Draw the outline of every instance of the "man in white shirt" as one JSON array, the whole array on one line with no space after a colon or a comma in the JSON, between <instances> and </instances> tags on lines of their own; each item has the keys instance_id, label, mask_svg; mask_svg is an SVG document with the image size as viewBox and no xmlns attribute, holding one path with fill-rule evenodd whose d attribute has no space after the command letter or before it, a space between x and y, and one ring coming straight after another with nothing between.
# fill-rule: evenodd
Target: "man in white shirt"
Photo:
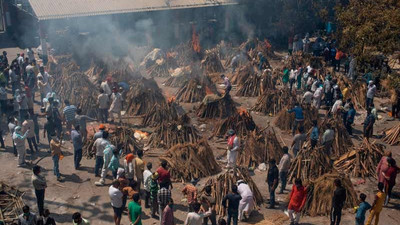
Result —
<instances>
[{"instance_id":1,"label":"man in white shirt","mask_svg":"<svg viewBox=\"0 0 400 225\"><path fill-rule=\"evenodd\" d=\"M201 207L200 203L195 203L193 206L194 212L189 212L185 221L184 225L201 225L203 224L203 220L205 217L209 217L212 213L212 208L209 202L207 204L209 205L209 209L207 212L203 213L199 213Z\"/></svg>"},{"instance_id":2,"label":"man in white shirt","mask_svg":"<svg viewBox=\"0 0 400 225\"><path fill-rule=\"evenodd\" d=\"M112 184L109 189L109 195L111 200L111 204L113 208L114 212L114 219L115 225L120 225L123 209L123 194L119 189L120 184L119 180L114 180Z\"/></svg>"},{"instance_id":3,"label":"man in white shirt","mask_svg":"<svg viewBox=\"0 0 400 225\"><path fill-rule=\"evenodd\" d=\"M152 177L151 179L152 173L151 171L152 167L152 163L150 162L148 162L146 166L147 169L143 172L143 178L144 188L146 192L145 201L145 208L150 208L150 184Z\"/></svg>"},{"instance_id":4,"label":"man in white shirt","mask_svg":"<svg viewBox=\"0 0 400 225\"><path fill-rule=\"evenodd\" d=\"M285 193L283 191L285 190L287 181L287 176L290 166L290 156L288 153L288 147L286 146L285 145L282 149L284 153L284 154L282 157L278 166L279 172L279 176L281 180L281 188L279 193L281 194Z\"/></svg>"},{"instance_id":5,"label":"man in white shirt","mask_svg":"<svg viewBox=\"0 0 400 225\"><path fill-rule=\"evenodd\" d=\"M313 94L310 90L309 88L303 96L303 103L308 104L306 105L311 105L313 96Z\"/></svg>"},{"instance_id":6,"label":"man in white shirt","mask_svg":"<svg viewBox=\"0 0 400 225\"><path fill-rule=\"evenodd\" d=\"M45 71L43 66L40 66L39 71L39 73L37 75L38 80L40 76L41 77L43 78L43 82L46 83L50 82L49 81L49 78L53 77L46 72Z\"/></svg>"},{"instance_id":7,"label":"man in white shirt","mask_svg":"<svg viewBox=\"0 0 400 225\"><path fill-rule=\"evenodd\" d=\"M97 102L99 106L99 108L100 118L99 118L102 123L107 123L108 117L108 110L110 102L110 98L108 94L105 93L103 89L100 89L100 93L98 97Z\"/></svg>"},{"instance_id":8,"label":"man in white shirt","mask_svg":"<svg viewBox=\"0 0 400 225\"><path fill-rule=\"evenodd\" d=\"M237 180L238 192L242 199L240 200L239 207L239 220L242 221L242 219L246 219L251 216L250 215L253 209L254 209L254 205L253 194L249 186L243 180L239 180L238 182Z\"/></svg>"},{"instance_id":9,"label":"man in white shirt","mask_svg":"<svg viewBox=\"0 0 400 225\"><path fill-rule=\"evenodd\" d=\"M367 96L366 103L366 108L368 109L373 102L373 99L375 95L377 89L376 86L373 81L369 81L367 94L366 98Z\"/></svg>"},{"instance_id":10,"label":"man in white shirt","mask_svg":"<svg viewBox=\"0 0 400 225\"><path fill-rule=\"evenodd\" d=\"M316 91L314 92L313 99L313 106L318 109L320 108L322 95L323 90L322 87L318 87Z\"/></svg>"},{"instance_id":11,"label":"man in white shirt","mask_svg":"<svg viewBox=\"0 0 400 225\"><path fill-rule=\"evenodd\" d=\"M331 152L331 149L335 136L334 130L331 128L331 124L328 123L326 126L327 128L322 137L322 143L324 146L324 150L326 155L330 156Z\"/></svg>"},{"instance_id":12,"label":"man in white shirt","mask_svg":"<svg viewBox=\"0 0 400 225\"><path fill-rule=\"evenodd\" d=\"M101 88L104 92L105 93L110 96L112 93L110 86L111 85L111 81L112 81L111 77L107 77L105 81L102 82L100 86Z\"/></svg>"},{"instance_id":13,"label":"man in white shirt","mask_svg":"<svg viewBox=\"0 0 400 225\"><path fill-rule=\"evenodd\" d=\"M339 97L339 99L335 101L334 105L332 107L331 112L333 115L337 115L340 111L341 106L342 108L343 103L341 99Z\"/></svg>"},{"instance_id":14,"label":"man in white shirt","mask_svg":"<svg viewBox=\"0 0 400 225\"><path fill-rule=\"evenodd\" d=\"M103 131L102 136L102 138L99 138L94 142L93 147L96 153L95 173L96 178L97 177L100 177L100 173L103 166L104 161L103 156L104 158L104 151L107 145L109 145L109 141L107 140L109 135L110 134L106 131Z\"/></svg>"}]
</instances>

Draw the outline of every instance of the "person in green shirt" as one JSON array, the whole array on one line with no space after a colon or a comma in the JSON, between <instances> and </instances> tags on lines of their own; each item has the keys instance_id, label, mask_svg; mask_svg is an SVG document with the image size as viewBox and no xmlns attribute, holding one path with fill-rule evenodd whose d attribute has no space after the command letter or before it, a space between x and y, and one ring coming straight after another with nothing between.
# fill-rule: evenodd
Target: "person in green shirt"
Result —
<instances>
[{"instance_id":1,"label":"person in green shirt","mask_svg":"<svg viewBox=\"0 0 400 225\"><path fill-rule=\"evenodd\" d=\"M287 86L287 84L289 80L289 71L287 67L285 66L283 69L283 76L282 78L283 86Z\"/></svg>"},{"instance_id":2,"label":"person in green shirt","mask_svg":"<svg viewBox=\"0 0 400 225\"><path fill-rule=\"evenodd\" d=\"M128 212L130 223L132 225L142 225L141 219L142 209L141 205L140 204L140 197L139 193L137 193L133 195L133 201L131 201L128 205Z\"/></svg>"},{"instance_id":3,"label":"person in green shirt","mask_svg":"<svg viewBox=\"0 0 400 225\"><path fill-rule=\"evenodd\" d=\"M154 172L151 177L152 178L147 180L149 180L150 191L151 209L151 214L154 219L156 217L156 213L158 209L158 202L157 198L158 190L159 189L158 186L157 180L159 176L157 172Z\"/></svg>"}]
</instances>

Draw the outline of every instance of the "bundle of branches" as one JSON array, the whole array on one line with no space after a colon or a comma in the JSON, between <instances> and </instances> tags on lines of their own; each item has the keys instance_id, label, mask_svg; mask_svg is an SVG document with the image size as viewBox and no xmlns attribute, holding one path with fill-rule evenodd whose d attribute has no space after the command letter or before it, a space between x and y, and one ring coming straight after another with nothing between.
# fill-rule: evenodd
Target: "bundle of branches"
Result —
<instances>
[{"instance_id":1,"label":"bundle of branches","mask_svg":"<svg viewBox=\"0 0 400 225\"><path fill-rule=\"evenodd\" d=\"M366 100L367 86L364 81L359 81L355 82L355 83L350 81L346 78L343 78L344 83L347 83L349 87L350 93L350 97L356 109L364 109L366 106Z\"/></svg>"},{"instance_id":2,"label":"bundle of branches","mask_svg":"<svg viewBox=\"0 0 400 225\"><path fill-rule=\"evenodd\" d=\"M195 78L202 74L201 70L198 66L192 65L193 66L188 66L177 68L175 69L171 75L163 84L163 85L171 87L181 87L185 85L190 79Z\"/></svg>"},{"instance_id":3,"label":"bundle of branches","mask_svg":"<svg viewBox=\"0 0 400 225\"><path fill-rule=\"evenodd\" d=\"M236 134L241 137L247 136L251 131L256 131L257 127L252 117L249 112L248 113L246 109L240 108L237 113L225 119L218 123L218 124L214 130L213 134L220 137L225 135L229 129L231 129L235 130Z\"/></svg>"},{"instance_id":4,"label":"bundle of branches","mask_svg":"<svg viewBox=\"0 0 400 225\"><path fill-rule=\"evenodd\" d=\"M330 158L324 152L322 147L311 149L308 144L308 147L303 149L299 151L295 159L291 162L288 179L289 181L293 181L296 178L301 178L303 181L308 180L313 180L319 177L328 172L332 171L332 166L330 162Z\"/></svg>"},{"instance_id":5,"label":"bundle of branches","mask_svg":"<svg viewBox=\"0 0 400 225\"><path fill-rule=\"evenodd\" d=\"M183 86L179 89L176 95L176 99L180 102L191 103L198 102L202 101L207 94L213 94L213 93L206 83L200 81L200 79L196 78L192 78ZM215 90L215 85L214 88Z\"/></svg>"},{"instance_id":6,"label":"bundle of branches","mask_svg":"<svg viewBox=\"0 0 400 225\"><path fill-rule=\"evenodd\" d=\"M201 118L225 118L231 116L232 116L238 113L234 102L230 96L231 95L226 95L222 97L221 97L214 95L207 95L203 100L201 104L197 110L197 115Z\"/></svg>"},{"instance_id":7,"label":"bundle of branches","mask_svg":"<svg viewBox=\"0 0 400 225\"><path fill-rule=\"evenodd\" d=\"M275 125L282 130L291 130L294 124L294 122L295 118L294 113L288 113L288 109L287 108L283 108L277 115L277 116L274 122ZM305 130L311 129L312 125L312 121L317 118L316 115L318 115L318 110L313 107L305 105L302 106L303 111L304 119L305 117L303 124Z\"/></svg>"},{"instance_id":8,"label":"bundle of branches","mask_svg":"<svg viewBox=\"0 0 400 225\"><path fill-rule=\"evenodd\" d=\"M165 105L166 102L161 90L158 86L154 79L147 79L142 77L142 78L135 81L126 95L125 104L127 106L126 110L128 114L133 115L142 115L150 112L155 105Z\"/></svg>"},{"instance_id":9,"label":"bundle of branches","mask_svg":"<svg viewBox=\"0 0 400 225\"><path fill-rule=\"evenodd\" d=\"M6 224L17 224L18 222L18 216L22 214L23 213L22 209L24 205L23 200L22 202L22 197L24 193L13 187L11 187L5 183L4 182L0 182L0 221L2 221Z\"/></svg>"},{"instance_id":10,"label":"bundle of branches","mask_svg":"<svg viewBox=\"0 0 400 225\"><path fill-rule=\"evenodd\" d=\"M73 61L72 55L65 55L55 56L49 55L49 60L46 66L47 68L47 72L50 74L61 74L63 69L66 68L67 68L68 71L74 71L79 70L79 67L74 60Z\"/></svg>"},{"instance_id":11,"label":"bundle of branches","mask_svg":"<svg viewBox=\"0 0 400 225\"><path fill-rule=\"evenodd\" d=\"M201 65L202 69L209 73L222 72L225 70L217 53L214 49L214 51L207 50L205 56L205 58L201 61Z\"/></svg>"},{"instance_id":12,"label":"bundle of branches","mask_svg":"<svg viewBox=\"0 0 400 225\"><path fill-rule=\"evenodd\" d=\"M151 147L160 148L166 148L168 149L177 144L192 143L196 143L200 137L197 130L191 125L186 123L185 124L175 121L170 122L165 122L161 124L156 128L152 134L149 139L149 143L148 143Z\"/></svg>"},{"instance_id":13,"label":"bundle of branches","mask_svg":"<svg viewBox=\"0 0 400 225\"><path fill-rule=\"evenodd\" d=\"M342 174L333 173L329 173L323 175L315 180L309 183L307 190L307 197L305 205L301 213L311 216L323 216L327 215L331 212L332 202L332 197L334 192L336 188L334 184L334 179L340 179L343 187L346 191L346 200L344 204L344 209L352 208L358 204L357 196L352 183L350 179Z\"/></svg>"},{"instance_id":14,"label":"bundle of branches","mask_svg":"<svg viewBox=\"0 0 400 225\"><path fill-rule=\"evenodd\" d=\"M259 96L256 103L252 108L252 110L259 112L261 112L267 115L269 114L274 115L285 107L289 105L293 105L293 104L296 99L296 97L286 89L282 90L274 90L268 89L268 90L264 92L261 96Z\"/></svg>"},{"instance_id":15,"label":"bundle of branches","mask_svg":"<svg viewBox=\"0 0 400 225\"><path fill-rule=\"evenodd\" d=\"M382 145L371 143L365 138L362 143L351 151L343 155L337 160L335 161L334 166L340 171L342 171L347 174L350 174L355 177L360 177L364 178L370 176L377 178L376 171L376 167L380 160L383 154L384 148Z\"/></svg>"},{"instance_id":16,"label":"bundle of branches","mask_svg":"<svg viewBox=\"0 0 400 225\"><path fill-rule=\"evenodd\" d=\"M183 43L177 46L173 49L172 48L171 52L176 52L177 54L177 55L176 59L179 66L186 66L192 63L192 62L196 57L196 52L193 50L191 41L185 43Z\"/></svg>"},{"instance_id":17,"label":"bundle of branches","mask_svg":"<svg viewBox=\"0 0 400 225\"><path fill-rule=\"evenodd\" d=\"M96 86L91 82L85 74L79 71L68 71L66 67L61 74L57 74L56 78L52 82L52 88L55 93L59 96L62 106L65 99L69 99L70 103L76 106L81 109L83 114L96 118L98 114L97 99L97 92L93 90L97 90Z\"/></svg>"},{"instance_id":18,"label":"bundle of branches","mask_svg":"<svg viewBox=\"0 0 400 225\"><path fill-rule=\"evenodd\" d=\"M397 125L385 131L386 136L383 139L383 141L391 145L398 145L400 142L400 124Z\"/></svg>"},{"instance_id":19,"label":"bundle of branches","mask_svg":"<svg viewBox=\"0 0 400 225\"><path fill-rule=\"evenodd\" d=\"M254 197L254 201L257 205L261 205L263 202L263 198L258 188L248 173L248 168L239 168L235 169L234 173L230 173L230 171L228 171L215 177L211 178L206 182L205 186L212 186L212 195L216 201L216 207L215 209L218 215L225 216L225 211L222 205L222 201L225 196L230 192L233 185L235 185L238 180L242 180L248 184L252 192Z\"/></svg>"},{"instance_id":20,"label":"bundle of branches","mask_svg":"<svg viewBox=\"0 0 400 225\"><path fill-rule=\"evenodd\" d=\"M133 153L140 149L141 149L142 151L143 147L137 140L134 134L138 131L128 127L123 126L119 126L117 127L112 127L108 130L109 134L109 139L110 143L120 149L123 149L123 154L127 154L133 152ZM83 156L85 156L88 158L93 158L97 152L93 151L93 146L94 142L93 138L88 138L83 147Z\"/></svg>"},{"instance_id":21,"label":"bundle of branches","mask_svg":"<svg viewBox=\"0 0 400 225\"><path fill-rule=\"evenodd\" d=\"M146 69L148 75L152 77L168 77L170 76L167 65L166 61L163 59L158 59L154 64Z\"/></svg>"},{"instance_id":22,"label":"bundle of branches","mask_svg":"<svg viewBox=\"0 0 400 225\"><path fill-rule=\"evenodd\" d=\"M338 157L348 152L353 145L353 144L352 140L345 127L343 124L343 121L341 117L338 117L334 118L327 118L323 120L320 126L320 138L318 139L322 140L322 137L324 132L327 128L327 124L330 124L332 129L334 130L335 138L332 147L332 155Z\"/></svg>"},{"instance_id":23,"label":"bundle of branches","mask_svg":"<svg viewBox=\"0 0 400 225\"><path fill-rule=\"evenodd\" d=\"M235 74L234 72L230 78L230 82L233 84L239 85L244 83L250 76L258 74L255 71L254 66L250 63L247 64L239 69Z\"/></svg>"},{"instance_id":24,"label":"bundle of branches","mask_svg":"<svg viewBox=\"0 0 400 225\"><path fill-rule=\"evenodd\" d=\"M236 96L240 96L253 97L262 95L264 92L275 89L275 86L273 82L272 78L269 74L265 73L261 74L263 75L257 75L259 74L255 73L251 75L244 81L245 82L240 84L236 93Z\"/></svg>"},{"instance_id":25,"label":"bundle of branches","mask_svg":"<svg viewBox=\"0 0 400 225\"><path fill-rule=\"evenodd\" d=\"M90 67L85 73L93 83L99 83L103 81L108 77L112 77L113 81L117 82L122 82L122 81L130 83L133 78L137 78L141 77L140 73L134 70L132 66L123 59L114 60L100 59L96 59L98 60L92 59Z\"/></svg>"},{"instance_id":26,"label":"bundle of branches","mask_svg":"<svg viewBox=\"0 0 400 225\"><path fill-rule=\"evenodd\" d=\"M213 152L206 140L202 139L196 143L192 143L180 144L175 145L167 151L164 155L160 157L160 160L165 160L168 162L171 174L172 177L177 180L189 181L193 178L201 178L211 176L216 174L220 172L221 170L217 162L214 157Z\"/></svg>"},{"instance_id":27,"label":"bundle of branches","mask_svg":"<svg viewBox=\"0 0 400 225\"><path fill-rule=\"evenodd\" d=\"M173 101L171 101L166 104L162 104L162 105L158 104L153 106L151 110L147 113L145 114L142 122L142 126L147 127L147 126L154 127L164 122L173 121L178 119L178 115L177 104Z\"/></svg>"}]
</instances>

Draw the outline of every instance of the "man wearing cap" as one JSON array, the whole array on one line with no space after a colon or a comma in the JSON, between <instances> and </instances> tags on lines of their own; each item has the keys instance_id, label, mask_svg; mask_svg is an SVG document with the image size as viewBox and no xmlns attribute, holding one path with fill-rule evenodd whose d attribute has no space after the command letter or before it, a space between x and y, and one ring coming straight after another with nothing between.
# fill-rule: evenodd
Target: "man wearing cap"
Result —
<instances>
[{"instance_id":1,"label":"man wearing cap","mask_svg":"<svg viewBox=\"0 0 400 225\"><path fill-rule=\"evenodd\" d=\"M228 131L228 138L227 157L227 164L226 168L230 169L231 168L235 169L236 167L236 160L239 148L239 140L237 136L236 135L235 131L231 129L231 130Z\"/></svg>"},{"instance_id":2,"label":"man wearing cap","mask_svg":"<svg viewBox=\"0 0 400 225\"><path fill-rule=\"evenodd\" d=\"M93 138L95 142L98 138L102 138L103 137L103 133L105 129L105 125L104 124L100 124L99 127L99 131L95 133L93 137Z\"/></svg>"},{"instance_id":3,"label":"man wearing cap","mask_svg":"<svg viewBox=\"0 0 400 225\"><path fill-rule=\"evenodd\" d=\"M193 207L196 202L197 204L197 188L195 187L198 181L198 179L196 179L192 178L191 183L186 185L183 189L182 192L185 196L186 195L188 206L188 210L189 212L193 212L194 211Z\"/></svg>"},{"instance_id":4,"label":"man wearing cap","mask_svg":"<svg viewBox=\"0 0 400 225\"><path fill-rule=\"evenodd\" d=\"M122 121L121 117L122 103L123 100L121 94L119 93L117 88L115 88L113 89L113 93L111 96L112 103L111 104L109 111L110 114L109 115L111 119L111 122L114 122L114 113L117 114L120 124Z\"/></svg>"},{"instance_id":5,"label":"man wearing cap","mask_svg":"<svg viewBox=\"0 0 400 225\"><path fill-rule=\"evenodd\" d=\"M26 151L25 144L25 140L29 132L29 129L22 135L21 127L20 126L16 126L13 135L13 140L15 144L16 149L18 154L18 167L24 166L26 165L25 158Z\"/></svg>"},{"instance_id":6,"label":"man wearing cap","mask_svg":"<svg viewBox=\"0 0 400 225\"><path fill-rule=\"evenodd\" d=\"M241 198L239 205L239 220L247 219L250 215L254 207L253 193L252 192L250 188L243 180L239 180L238 182L237 180L238 192L240 194Z\"/></svg>"},{"instance_id":7,"label":"man wearing cap","mask_svg":"<svg viewBox=\"0 0 400 225\"><path fill-rule=\"evenodd\" d=\"M61 147L61 143L59 139L55 136L51 136L52 140L50 141L50 145L51 155L53 160L54 168L53 167L54 174L57 177L57 181L61 181L61 176L59 170L59 162L61 155L62 157Z\"/></svg>"}]
</instances>

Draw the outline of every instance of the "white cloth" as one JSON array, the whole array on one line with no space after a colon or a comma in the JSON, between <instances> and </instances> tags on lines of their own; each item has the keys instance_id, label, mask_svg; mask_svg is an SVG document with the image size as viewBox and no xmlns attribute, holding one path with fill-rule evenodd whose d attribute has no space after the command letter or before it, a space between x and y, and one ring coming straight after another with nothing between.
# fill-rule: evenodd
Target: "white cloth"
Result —
<instances>
[{"instance_id":1,"label":"white cloth","mask_svg":"<svg viewBox=\"0 0 400 225\"><path fill-rule=\"evenodd\" d=\"M103 81L100 86L107 95L111 95L112 93L112 92L107 82L108 81Z\"/></svg>"},{"instance_id":2,"label":"white cloth","mask_svg":"<svg viewBox=\"0 0 400 225\"><path fill-rule=\"evenodd\" d=\"M326 143L327 142L332 141L334 140L334 136L335 134L333 130L331 129L327 129L324 133L322 139L322 143Z\"/></svg>"},{"instance_id":3,"label":"white cloth","mask_svg":"<svg viewBox=\"0 0 400 225\"><path fill-rule=\"evenodd\" d=\"M375 95L376 91L376 85L372 84L370 85L368 85L367 98L373 99Z\"/></svg>"},{"instance_id":4,"label":"white cloth","mask_svg":"<svg viewBox=\"0 0 400 225\"><path fill-rule=\"evenodd\" d=\"M331 112L334 114L336 114L341 106L342 106L343 103L342 100L339 99L338 101L337 99L332 107Z\"/></svg>"},{"instance_id":5,"label":"white cloth","mask_svg":"<svg viewBox=\"0 0 400 225\"><path fill-rule=\"evenodd\" d=\"M306 104L311 104L313 95L313 93L309 91L308 91L304 94L303 98L303 102Z\"/></svg>"},{"instance_id":6,"label":"white cloth","mask_svg":"<svg viewBox=\"0 0 400 225\"><path fill-rule=\"evenodd\" d=\"M109 105L109 96L107 94L103 93L98 96L98 100L99 108L102 109L108 109Z\"/></svg>"},{"instance_id":7,"label":"white cloth","mask_svg":"<svg viewBox=\"0 0 400 225\"><path fill-rule=\"evenodd\" d=\"M109 111L113 113L120 113L122 109L122 97L120 93L113 93L111 97L112 101L110 108L110 110Z\"/></svg>"},{"instance_id":8,"label":"white cloth","mask_svg":"<svg viewBox=\"0 0 400 225\"><path fill-rule=\"evenodd\" d=\"M111 201L111 205L116 208L121 208L123 203L122 196L123 198L123 194L119 189L112 186L110 186L109 190L109 194Z\"/></svg>"},{"instance_id":9,"label":"white cloth","mask_svg":"<svg viewBox=\"0 0 400 225\"><path fill-rule=\"evenodd\" d=\"M51 76L46 72L45 72L42 74L39 72L37 76L38 79L40 76L43 78L43 82L48 83L49 79Z\"/></svg>"},{"instance_id":10,"label":"white cloth","mask_svg":"<svg viewBox=\"0 0 400 225\"><path fill-rule=\"evenodd\" d=\"M22 132L25 132L29 130L29 132L27 134L27 138L31 138L35 137L35 131L34 133L35 129L33 128L35 128L33 120L29 119L30 120L25 120L22 124Z\"/></svg>"},{"instance_id":11,"label":"white cloth","mask_svg":"<svg viewBox=\"0 0 400 225\"><path fill-rule=\"evenodd\" d=\"M103 157L104 155L104 151L106 147L109 143L106 139L102 138L98 138L94 143L95 148L96 146L96 156L100 156Z\"/></svg>"},{"instance_id":12,"label":"white cloth","mask_svg":"<svg viewBox=\"0 0 400 225\"><path fill-rule=\"evenodd\" d=\"M237 151L232 151L228 150L227 153L227 161L228 159L227 166L230 167L235 167L236 165Z\"/></svg>"},{"instance_id":13,"label":"white cloth","mask_svg":"<svg viewBox=\"0 0 400 225\"><path fill-rule=\"evenodd\" d=\"M289 154L284 154L282 157L278 166L279 172L287 172L289 170L290 166L290 158Z\"/></svg>"},{"instance_id":14,"label":"white cloth","mask_svg":"<svg viewBox=\"0 0 400 225\"><path fill-rule=\"evenodd\" d=\"M134 178L135 170L134 172L135 164L134 166L135 159L133 159L129 164L126 159L124 159L124 163L125 175L127 179L132 179Z\"/></svg>"},{"instance_id":15,"label":"white cloth","mask_svg":"<svg viewBox=\"0 0 400 225\"><path fill-rule=\"evenodd\" d=\"M185 221L184 225L202 225L203 223L203 218L210 216L212 214L211 207L210 207L208 211L204 213L198 213L192 212L188 213L187 217Z\"/></svg>"},{"instance_id":16,"label":"white cloth","mask_svg":"<svg viewBox=\"0 0 400 225\"><path fill-rule=\"evenodd\" d=\"M301 213L300 212L296 212L293 210L288 210L289 217L291 222L296 223L294 224L299 223Z\"/></svg>"},{"instance_id":17,"label":"white cloth","mask_svg":"<svg viewBox=\"0 0 400 225\"><path fill-rule=\"evenodd\" d=\"M43 81L38 81L37 83L39 90L41 94L46 95L51 92L52 92L52 90L49 84L50 83L47 83Z\"/></svg>"},{"instance_id":18,"label":"white cloth","mask_svg":"<svg viewBox=\"0 0 400 225\"><path fill-rule=\"evenodd\" d=\"M149 182L148 184L148 179L151 179L152 172L149 170L145 170L143 173L144 188L146 191L150 191L150 187L148 186Z\"/></svg>"},{"instance_id":19,"label":"white cloth","mask_svg":"<svg viewBox=\"0 0 400 225\"><path fill-rule=\"evenodd\" d=\"M254 209L254 205L253 194L250 188L247 184L243 183L241 183L238 187L238 193L240 194L241 198L239 205L239 220L241 220L244 212L246 212L249 214Z\"/></svg>"}]
</instances>

